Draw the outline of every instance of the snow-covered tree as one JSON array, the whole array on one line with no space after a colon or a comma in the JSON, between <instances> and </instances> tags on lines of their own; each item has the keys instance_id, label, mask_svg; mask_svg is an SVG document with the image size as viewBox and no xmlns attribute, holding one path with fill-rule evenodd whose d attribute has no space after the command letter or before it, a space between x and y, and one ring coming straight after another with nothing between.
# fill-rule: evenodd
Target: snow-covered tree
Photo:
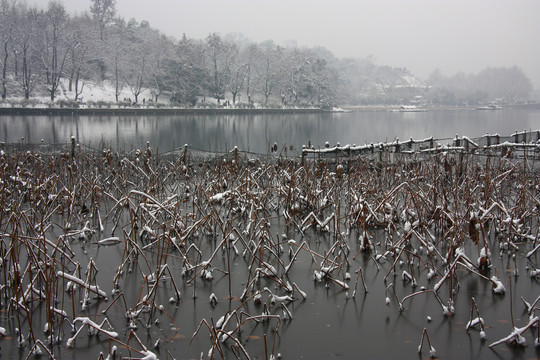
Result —
<instances>
[{"instance_id":1,"label":"snow-covered tree","mask_svg":"<svg viewBox=\"0 0 540 360\"><path fill-rule=\"evenodd\" d=\"M100 40L104 41L105 28L112 23L116 14L116 0L91 0L91 4L90 11L94 19L98 24Z\"/></svg>"},{"instance_id":2,"label":"snow-covered tree","mask_svg":"<svg viewBox=\"0 0 540 360\"><path fill-rule=\"evenodd\" d=\"M149 76L151 64L152 45L151 41L155 39L152 35L154 30L150 28L149 22L143 21L139 24L133 19L128 22L126 30L126 37L127 43L126 52L128 61L123 62L125 70L122 75L131 92L134 96L135 103L138 103L139 97L149 81Z\"/></svg>"},{"instance_id":3,"label":"snow-covered tree","mask_svg":"<svg viewBox=\"0 0 540 360\"><path fill-rule=\"evenodd\" d=\"M212 33L206 38L208 62L208 70L211 75L212 82L210 90L210 94L218 100L218 102L225 97L225 92L228 79L229 70L231 63L231 56L233 52L232 47L229 43L223 41L218 33Z\"/></svg>"},{"instance_id":4,"label":"snow-covered tree","mask_svg":"<svg viewBox=\"0 0 540 360\"><path fill-rule=\"evenodd\" d=\"M258 62L259 74L258 82L259 86L258 87L264 99L264 104L268 104L270 96L274 94L280 83L282 70L281 66L283 59L284 49L279 46L274 46L273 43L264 47L260 53L260 57Z\"/></svg>"},{"instance_id":5,"label":"snow-covered tree","mask_svg":"<svg viewBox=\"0 0 540 360\"><path fill-rule=\"evenodd\" d=\"M2 99L5 99L7 95L7 80L9 60L9 56L11 52L12 45L15 28L14 6L6 0L1 0L0 3L0 62L1 69Z\"/></svg>"},{"instance_id":6,"label":"snow-covered tree","mask_svg":"<svg viewBox=\"0 0 540 360\"><path fill-rule=\"evenodd\" d=\"M125 85L124 74L127 70L127 63L130 61L127 53L128 44L126 24L122 19L116 19L115 21L108 30L108 34L103 46L103 56L104 68L108 69L108 75L114 87L115 97L116 102L118 102L121 92Z\"/></svg>"},{"instance_id":7,"label":"snow-covered tree","mask_svg":"<svg viewBox=\"0 0 540 360\"><path fill-rule=\"evenodd\" d=\"M243 52L243 58L245 62L246 66L245 77L245 83L246 95L248 104L252 104L252 84L256 76L256 62L259 51L257 45L252 43L245 48Z\"/></svg>"},{"instance_id":8,"label":"snow-covered tree","mask_svg":"<svg viewBox=\"0 0 540 360\"><path fill-rule=\"evenodd\" d=\"M164 90L162 81L161 80L166 70L165 66L166 64L166 59L170 59L174 53L174 45L171 39L167 38L164 34L154 30L148 34L149 38L145 40L150 42L150 55L149 59L150 65L148 73L148 79L149 83L148 86L152 89L151 91L155 102L157 102L160 95Z\"/></svg>"},{"instance_id":9,"label":"snow-covered tree","mask_svg":"<svg viewBox=\"0 0 540 360\"><path fill-rule=\"evenodd\" d=\"M241 57L238 47L234 43L230 50L230 66L227 67L227 88L232 96L232 101L235 105L237 97L243 88L248 76L249 64L246 60Z\"/></svg>"},{"instance_id":10,"label":"snow-covered tree","mask_svg":"<svg viewBox=\"0 0 540 360\"><path fill-rule=\"evenodd\" d=\"M75 92L74 100L78 100L86 84L90 81L94 80L98 71L94 65L96 61L94 54L95 44L95 34L91 31L92 27L92 20L86 14L69 20L69 30L68 43L70 43L69 61L67 67L67 71L69 80L68 85L68 89Z\"/></svg>"},{"instance_id":11,"label":"snow-covered tree","mask_svg":"<svg viewBox=\"0 0 540 360\"><path fill-rule=\"evenodd\" d=\"M19 25L15 28L13 41L14 65L14 76L22 88L25 99L29 99L39 79L40 74L38 70L40 66L38 41L39 31L39 23L40 11L36 8L19 7L14 14L14 20Z\"/></svg>"},{"instance_id":12,"label":"snow-covered tree","mask_svg":"<svg viewBox=\"0 0 540 360\"><path fill-rule=\"evenodd\" d=\"M51 101L54 101L61 79L65 76L64 72L66 68L68 56L72 44L68 43L68 17L64 6L60 3L52 0L49 4L47 11L41 13L40 20L41 20L42 40L40 51L41 62L45 73L47 88L50 94Z\"/></svg>"},{"instance_id":13,"label":"snow-covered tree","mask_svg":"<svg viewBox=\"0 0 540 360\"><path fill-rule=\"evenodd\" d=\"M197 100L197 96L202 96L209 91L210 85L210 78L208 75L205 64L205 44L189 39L184 35L180 41L173 47L174 51L171 56L166 58L163 65L164 70L159 80L165 90L171 92L171 101L184 104L194 104Z\"/></svg>"}]
</instances>

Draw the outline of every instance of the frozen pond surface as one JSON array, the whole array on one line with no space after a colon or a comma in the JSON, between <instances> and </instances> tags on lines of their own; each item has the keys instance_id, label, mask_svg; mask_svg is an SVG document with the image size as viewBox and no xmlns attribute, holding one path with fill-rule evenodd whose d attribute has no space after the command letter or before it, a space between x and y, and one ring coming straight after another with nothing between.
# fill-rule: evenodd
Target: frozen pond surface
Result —
<instances>
[{"instance_id":1,"label":"frozen pond surface","mask_svg":"<svg viewBox=\"0 0 540 360\"><path fill-rule=\"evenodd\" d=\"M528 314L522 300L532 304L539 297L540 251L535 251L538 245L538 156L531 152L526 159L501 157L500 153L400 155L362 157L341 163L310 161L303 167L296 160L271 158L269 162L228 157L204 163L183 162L180 157L163 157L131 151L126 156L107 151L58 154L2 153L0 171L1 288L0 327L6 331L0 342L2 357L26 359L37 339L45 345L53 334L52 351L57 359L97 359L101 352L106 358L115 345L119 356L139 358L151 352L161 358L192 359L207 358L215 337L221 341L226 330L232 337L214 348L214 358L246 358L238 343L251 358L263 359L280 354L285 359L428 358L429 348L425 339L421 355L417 352L424 328L439 358L538 358L538 326L522 332L528 346L494 344L539 316L538 302ZM110 333L96 335L83 328L75 339L71 324L80 329L83 324L77 317L91 320ZM490 268L476 268L484 248L489 249ZM469 321L478 317L473 298L484 324L465 330ZM226 326L218 331L218 321L233 313ZM26 342L20 346L19 328ZM103 290L107 299L95 295ZM66 120L65 129L75 120ZM182 295L177 299L175 285ZM29 123L43 120L24 119ZM410 298L406 296L428 290Z\"/></svg>"},{"instance_id":2,"label":"frozen pond surface","mask_svg":"<svg viewBox=\"0 0 540 360\"><path fill-rule=\"evenodd\" d=\"M437 139L459 136L477 137L489 134L509 135L516 131L540 129L540 111L510 110L490 111L462 110L434 111L423 112L390 112L386 111L310 114L220 115L144 116L91 116L69 117L25 116L0 116L0 140L7 143L16 142L23 137L25 142L40 143L42 138L46 144L65 143L73 135L79 143L99 147L100 141L122 152L145 146L147 141L162 153L187 144L193 148L210 151L227 151L236 146L242 150L265 154L275 141L280 147L293 145L293 154L298 154L302 145L312 144L316 147L323 147L326 141L332 144L358 144L386 141L415 139L422 139L432 136Z\"/></svg>"}]
</instances>

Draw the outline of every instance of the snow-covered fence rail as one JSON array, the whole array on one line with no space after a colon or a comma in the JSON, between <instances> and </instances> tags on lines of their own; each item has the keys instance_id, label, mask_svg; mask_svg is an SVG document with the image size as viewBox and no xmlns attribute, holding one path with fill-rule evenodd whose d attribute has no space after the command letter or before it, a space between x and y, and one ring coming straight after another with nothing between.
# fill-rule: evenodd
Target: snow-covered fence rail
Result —
<instances>
[{"instance_id":1,"label":"snow-covered fence rail","mask_svg":"<svg viewBox=\"0 0 540 360\"><path fill-rule=\"evenodd\" d=\"M307 159L329 159L350 158L356 156L369 155L378 156L381 161L386 155L424 153L436 153L443 152L466 153L512 157L537 156L540 152L540 130L516 132L508 136L503 136L496 134L488 134L475 138L470 138L466 136L441 139L428 138L417 140L411 139L404 141L397 139L391 142L374 143L357 146L358 145L330 146L327 142L325 148L303 147L302 152L302 163Z\"/></svg>"},{"instance_id":2,"label":"snow-covered fence rail","mask_svg":"<svg viewBox=\"0 0 540 360\"><path fill-rule=\"evenodd\" d=\"M268 162L286 160L299 160L303 163L307 160L338 161L349 160L359 156L371 158L381 161L388 160L394 160L396 155L447 153L466 153L480 155L502 156L519 158L540 156L540 130L529 131L515 132L509 135L489 134L474 138L456 135L451 138L438 138L410 139L403 141L398 138L390 142L382 142L359 145L351 144L343 145L337 144L333 146L327 142L323 148L316 148L312 146L303 146L301 150L297 150L293 145L284 145L280 150L276 143L268 145L268 152L265 154L242 150L236 147L228 151L220 150L215 151L199 149L186 144L166 152L157 152L159 144L147 144L146 149L113 149L105 143L93 144L78 144L73 137L63 142L47 143L30 143L23 138L11 143L0 142L0 152L9 154L24 152L55 156L60 154L69 159L81 151L105 154L113 154L120 157L131 156L135 158L151 155L191 164L225 162L256 162L261 161ZM149 147L156 146L155 150Z\"/></svg>"}]
</instances>

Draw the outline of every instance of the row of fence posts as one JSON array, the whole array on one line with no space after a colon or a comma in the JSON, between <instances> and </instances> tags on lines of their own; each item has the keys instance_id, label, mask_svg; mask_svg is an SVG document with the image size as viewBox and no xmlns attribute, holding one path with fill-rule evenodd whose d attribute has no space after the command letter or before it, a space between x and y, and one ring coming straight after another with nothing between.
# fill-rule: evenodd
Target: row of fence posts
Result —
<instances>
[{"instance_id":1,"label":"row of fence posts","mask_svg":"<svg viewBox=\"0 0 540 360\"><path fill-rule=\"evenodd\" d=\"M394 147L394 152L397 153L401 152L401 146L403 145L407 147L407 151L412 151L415 143L425 142L429 143L429 149L434 149L434 140L432 136L431 138L420 141L414 141L411 137L407 142L400 143L398 138L394 144L389 144L381 143L376 147L372 142L369 148L371 154L375 154L375 148L379 147L379 161L383 162L383 157L385 152L385 148ZM540 130L530 132L524 131L521 133L516 132L511 135L514 144L525 143L527 143L527 135L530 134L529 141L536 133L536 141L540 141ZM471 146L475 149L479 146L467 137L459 138L456 133L453 146L457 148L462 147L467 151L469 151ZM500 135L496 134L492 135L487 134L483 136L485 138L487 147L494 145L500 145ZM76 140L73 135L71 138L71 155L72 159L75 158L76 148ZM183 147L182 160L186 164L187 158L188 146L186 143ZM301 155L301 164L305 164L305 156L312 151L309 149L303 149ZM236 146L231 152L233 155L235 161L238 161L238 154L239 150ZM354 150L350 148L341 151L346 153L350 158ZM492 144L492 139L495 142ZM319 156L322 153L318 152ZM336 152L340 150L339 148Z\"/></svg>"},{"instance_id":2,"label":"row of fence posts","mask_svg":"<svg viewBox=\"0 0 540 360\"><path fill-rule=\"evenodd\" d=\"M429 149L435 149L433 136L431 138L420 141L415 141L411 138L407 142L400 143L398 138L394 144L389 144L381 143L377 146L372 143L369 148L370 153L374 155L376 147L378 149L379 157L379 161L383 162L384 158L385 148L394 147L394 152L398 153L402 151L402 146L406 146L407 151L412 151L415 143L427 142L429 145ZM514 144L527 143L528 137L531 142L536 133L536 141L540 142L540 130L530 132L524 131L520 133L516 132L510 136ZM472 140L466 137L460 139L456 133L456 135L453 144L455 148L463 147L467 152L472 149L476 149L480 146ZM489 147L501 144L501 136L497 134L493 135L487 134L483 136L486 142L486 147ZM301 159L302 166L305 162L306 155L310 153L321 155L322 152L313 151L308 148L302 150ZM344 153L347 157L351 156L354 150L349 148L345 149L337 149L336 154L340 151Z\"/></svg>"}]
</instances>

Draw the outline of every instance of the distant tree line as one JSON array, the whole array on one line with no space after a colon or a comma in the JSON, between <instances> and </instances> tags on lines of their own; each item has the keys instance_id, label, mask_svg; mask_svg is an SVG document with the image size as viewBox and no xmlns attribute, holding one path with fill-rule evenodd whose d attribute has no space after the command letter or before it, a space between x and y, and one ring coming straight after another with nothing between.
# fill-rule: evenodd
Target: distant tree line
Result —
<instances>
[{"instance_id":1,"label":"distant tree line","mask_svg":"<svg viewBox=\"0 0 540 360\"><path fill-rule=\"evenodd\" d=\"M124 20L116 14L115 0L92 0L89 12L74 16L68 15L62 3L51 1L46 9L33 8L14 1L0 0L1 73L2 99L10 96L9 90L28 99L39 89L46 89L51 101L59 94L61 81L66 81L76 100L89 82L98 83L107 80L114 86L117 102L122 89L129 89L136 103L140 101L139 96L144 89L150 90L154 101L167 91L172 101L184 104L193 103L199 97L212 97L221 101L227 96L234 103L240 99L247 103L255 101L266 103L276 100L284 104L310 103L315 104L333 104L340 96L340 80L338 71L328 64L325 49L285 48L268 41L260 44L229 41L214 33L203 40L188 39L185 35L178 41L152 28L147 21Z\"/></svg>"},{"instance_id":2,"label":"distant tree line","mask_svg":"<svg viewBox=\"0 0 540 360\"><path fill-rule=\"evenodd\" d=\"M149 91L156 103L165 93L172 102L186 105L195 103L199 99L209 98L231 102L292 105L306 104L329 106L339 103L358 104L368 101L383 103L402 102L404 98L428 91L427 85L412 84L404 79L413 77L407 70L375 65L373 58L359 59L338 59L325 48L282 47L271 42L253 43L241 37L223 37L216 33L209 34L206 39L172 38L151 27L147 21L125 20L116 13L116 0L90 0L89 12L70 16L61 2L51 1L46 9L31 7L14 0L0 0L0 69L2 100L11 97L23 97L27 99L45 92L52 102L63 90L68 90L76 102L89 83L99 84L106 81L114 88L116 101L120 103L122 91L128 89L137 103L143 90ZM497 84L497 95L514 98L525 97L530 90L530 82L518 68L505 69L490 69L476 76L475 80L444 77L438 73L433 74L435 93L432 100L449 101L448 91L456 98L485 95L492 96L493 84ZM516 74L520 76L518 86L512 82ZM503 82L499 77L502 73L509 78Z\"/></svg>"},{"instance_id":3,"label":"distant tree line","mask_svg":"<svg viewBox=\"0 0 540 360\"><path fill-rule=\"evenodd\" d=\"M469 74L459 73L451 77L444 76L440 70L435 70L429 77L427 81L431 86L429 93L429 98L432 103L446 105L473 105L489 102L516 103L522 101L527 100L532 91L532 85L530 80L518 66L511 67L492 67L484 69L477 74Z\"/></svg>"}]
</instances>

